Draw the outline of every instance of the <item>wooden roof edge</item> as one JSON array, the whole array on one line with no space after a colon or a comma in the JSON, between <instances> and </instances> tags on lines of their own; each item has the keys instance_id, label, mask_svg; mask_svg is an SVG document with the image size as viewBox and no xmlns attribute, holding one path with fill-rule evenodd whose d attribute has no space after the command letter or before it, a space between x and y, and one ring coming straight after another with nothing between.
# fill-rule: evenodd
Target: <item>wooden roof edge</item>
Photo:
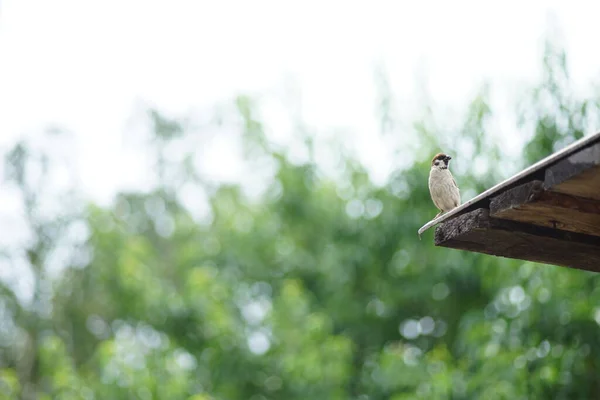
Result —
<instances>
[{"instance_id":1,"label":"wooden roof edge","mask_svg":"<svg viewBox=\"0 0 600 400\"><path fill-rule=\"evenodd\" d=\"M462 214L443 224L441 229L436 229L434 238L436 246L486 254L494 256L535 262L585 270L600 273L600 237L583 233L573 232L511 220L492 217L490 209L479 208Z\"/></svg>"},{"instance_id":2,"label":"wooden roof edge","mask_svg":"<svg viewBox=\"0 0 600 400\"><path fill-rule=\"evenodd\" d=\"M555 163L588 146L600 141L600 130L596 133L586 136L558 151L552 154L505 180L486 190L473 198L447 213L440 216L428 222L418 230L419 237L428 229L438 224L446 221L462 213L466 210L470 208L475 204L488 198L522 179L526 178L527 176Z\"/></svg>"}]
</instances>

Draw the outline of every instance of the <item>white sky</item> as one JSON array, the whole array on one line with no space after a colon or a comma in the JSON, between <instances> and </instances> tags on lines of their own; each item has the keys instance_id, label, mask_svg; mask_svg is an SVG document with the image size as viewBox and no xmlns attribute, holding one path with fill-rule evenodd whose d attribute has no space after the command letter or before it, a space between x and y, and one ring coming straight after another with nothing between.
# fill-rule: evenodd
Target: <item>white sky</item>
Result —
<instances>
[{"instance_id":1,"label":"white sky","mask_svg":"<svg viewBox=\"0 0 600 400\"><path fill-rule=\"evenodd\" d=\"M381 62L386 65L395 93L403 104L411 105L417 72L424 67L433 100L459 112L482 81L489 78L499 90L498 103L514 104L510 97L522 83L535 81L541 65L541 49L550 10L556 15L564 35L575 81L582 85L598 76L600 61L597 26L600 3L584 1L508 1L497 3L474 1L363 1L293 1L65 0L0 0L0 145L6 147L18 137L38 132L50 124L74 131L75 139L71 145L85 192L102 202L109 200L116 189L143 181L145 166L123 138L127 133L127 122L139 101L156 105L160 110L181 115L228 99L241 92L256 94L281 94L290 78L301 91L303 118L317 128L345 127L356 133L349 139L361 149L361 156L380 176L394 167L394 161L382 156L386 146L374 139L374 67ZM241 174L228 160L228 143L220 143L211 152L215 170L224 176ZM279 107L267 115L274 126L286 118ZM499 123L497 137L511 138ZM511 143L507 140L506 149L517 151L520 142Z\"/></svg>"}]
</instances>

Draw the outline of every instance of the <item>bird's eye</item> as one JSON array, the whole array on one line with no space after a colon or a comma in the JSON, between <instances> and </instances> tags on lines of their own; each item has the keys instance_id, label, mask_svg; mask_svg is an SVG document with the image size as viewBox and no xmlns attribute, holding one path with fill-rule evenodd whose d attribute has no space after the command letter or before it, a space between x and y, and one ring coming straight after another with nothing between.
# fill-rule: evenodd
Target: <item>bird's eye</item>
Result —
<instances>
[{"instance_id":1,"label":"bird's eye","mask_svg":"<svg viewBox=\"0 0 600 400\"><path fill-rule=\"evenodd\" d=\"M439 166L439 161L436 160L434 164L437 166L438 164Z\"/></svg>"}]
</instances>

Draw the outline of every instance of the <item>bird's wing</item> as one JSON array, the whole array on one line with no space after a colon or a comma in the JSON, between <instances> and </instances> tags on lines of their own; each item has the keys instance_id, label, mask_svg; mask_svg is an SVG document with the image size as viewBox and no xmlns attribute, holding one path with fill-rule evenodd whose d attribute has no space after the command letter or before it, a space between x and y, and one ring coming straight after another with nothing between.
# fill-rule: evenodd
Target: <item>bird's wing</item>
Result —
<instances>
[{"instance_id":1,"label":"bird's wing","mask_svg":"<svg viewBox=\"0 0 600 400\"><path fill-rule=\"evenodd\" d=\"M435 198L435 197L432 196L432 200L434 204L436 207L437 208L440 210L442 210L442 208L438 203Z\"/></svg>"},{"instance_id":2,"label":"bird's wing","mask_svg":"<svg viewBox=\"0 0 600 400\"><path fill-rule=\"evenodd\" d=\"M460 192L458 186L455 181L453 176L451 174L451 178L455 188L456 188L456 198L454 199L455 201L455 207L458 207L460 204Z\"/></svg>"}]
</instances>

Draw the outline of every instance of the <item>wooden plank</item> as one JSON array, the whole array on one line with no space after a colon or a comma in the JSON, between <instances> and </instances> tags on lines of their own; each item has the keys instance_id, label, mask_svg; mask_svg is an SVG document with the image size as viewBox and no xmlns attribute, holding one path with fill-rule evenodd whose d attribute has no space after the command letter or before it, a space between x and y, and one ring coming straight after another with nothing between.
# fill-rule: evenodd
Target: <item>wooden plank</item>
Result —
<instances>
[{"instance_id":1,"label":"wooden plank","mask_svg":"<svg viewBox=\"0 0 600 400\"><path fill-rule=\"evenodd\" d=\"M555 164L547 168L545 172L544 187L555 192L573 195L579 197L600 200L600 143L595 143L569 156Z\"/></svg>"},{"instance_id":2,"label":"wooden plank","mask_svg":"<svg viewBox=\"0 0 600 400\"><path fill-rule=\"evenodd\" d=\"M490 215L494 218L504 219L585 234L600 236L600 202L560 193L549 192L544 190L544 183L540 181L533 181L508 190L493 198L490 203Z\"/></svg>"},{"instance_id":3,"label":"wooden plank","mask_svg":"<svg viewBox=\"0 0 600 400\"><path fill-rule=\"evenodd\" d=\"M600 166L596 166L582 172L578 175L557 185L552 186L550 190L560 193L573 195L584 198L594 199L598 201L600 200Z\"/></svg>"},{"instance_id":4,"label":"wooden plank","mask_svg":"<svg viewBox=\"0 0 600 400\"><path fill-rule=\"evenodd\" d=\"M439 246L476 252L509 258L525 260L600 272L600 237L574 233L506 220L491 218L487 209L478 209L459 216L438 226L435 232L435 244Z\"/></svg>"}]
</instances>

